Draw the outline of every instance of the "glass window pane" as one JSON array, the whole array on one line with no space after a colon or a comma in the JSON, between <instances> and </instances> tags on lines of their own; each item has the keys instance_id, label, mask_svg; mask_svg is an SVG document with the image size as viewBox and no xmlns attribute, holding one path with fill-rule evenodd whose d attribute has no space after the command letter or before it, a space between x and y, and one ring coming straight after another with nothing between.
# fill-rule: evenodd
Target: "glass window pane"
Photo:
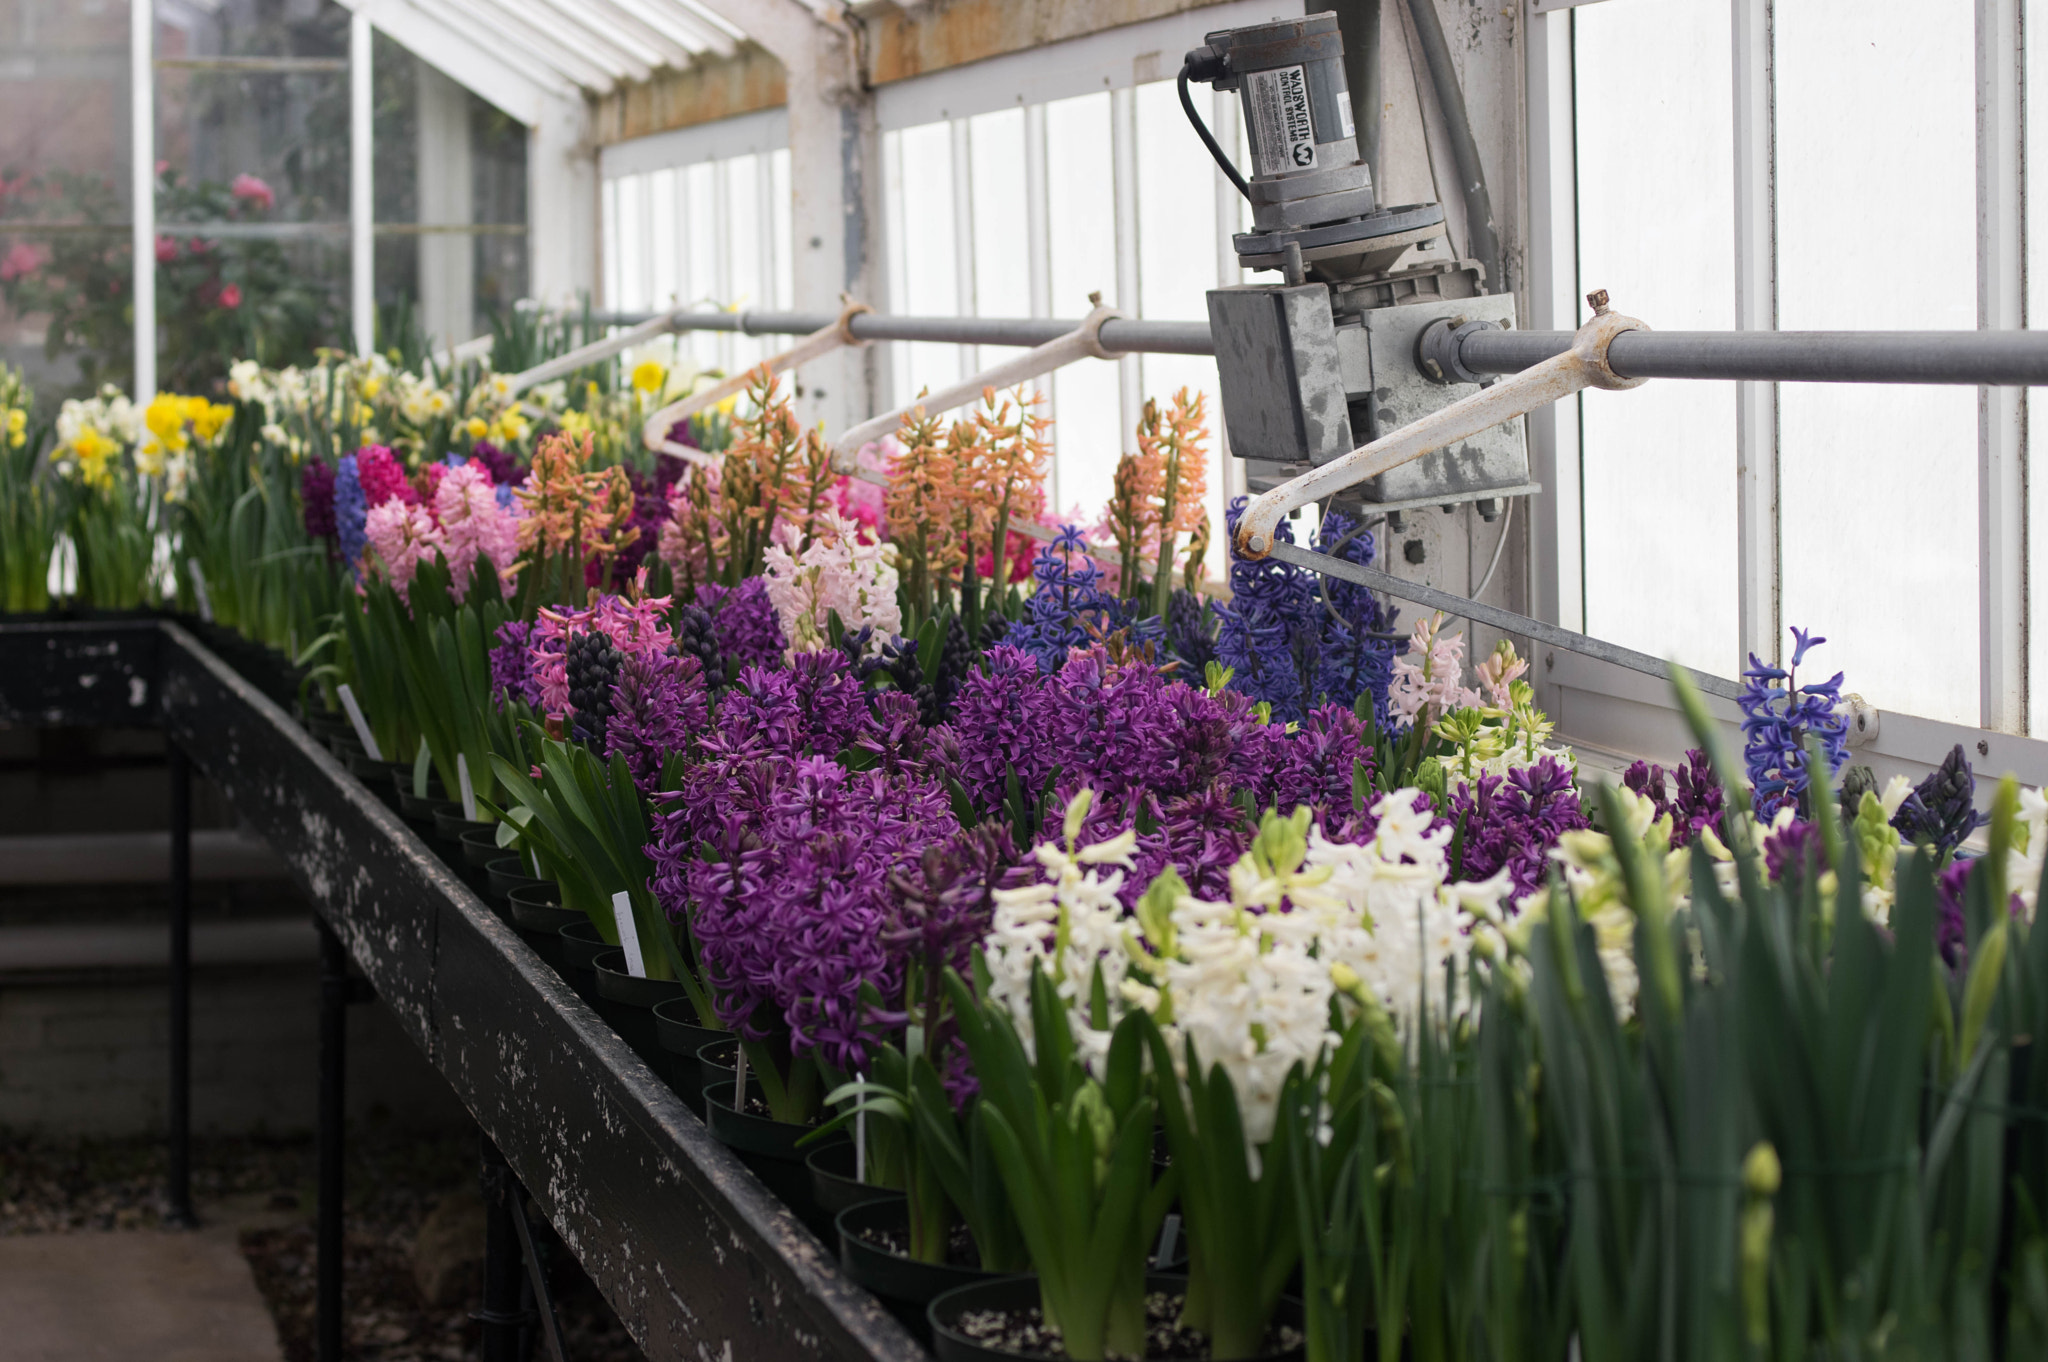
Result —
<instances>
[{"instance_id":1,"label":"glass window pane","mask_svg":"<svg viewBox=\"0 0 2048 1362\"><path fill-rule=\"evenodd\" d=\"M950 124L941 122L904 129L900 135L900 215L904 269L899 300L909 315L944 316L959 313ZM958 345L913 344L898 347L898 388L907 404L922 390L937 391L958 382L962 376Z\"/></svg>"},{"instance_id":2,"label":"glass window pane","mask_svg":"<svg viewBox=\"0 0 2048 1362\"><path fill-rule=\"evenodd\" d=\"M2028 480L2029 632L2029 715L2031 732L2036 736L2048 735L2048 594L2048 503L2048 399L2039 388L2030 393L2028 433L2030 476ZM2030 186L2048 186L2048 43L2035 41L2025 44L2024 86L2028 93L2025 113L2026 183ZM2048 191L2037 190L2026 196L2027 283L2026 314L2030 329L2048 325ZM2025 33L2048 34L2048 0L2024 0Z\"/></svg>"},{"instance_id":3,"label":"glass window pane","mask_svg":"<svg viewBox=\"0 0 2048 1362\"><path fill-rule=\"evenodd\" d=\"M677 173L672 168L653 171L648 177L649 210L651 219L650 256L651 306L658 308L675 307L679 291L679 269L678 220L674 210Z\"/></svg>"},{"instance_id":4,"label":"glass window pane","mask_svg":"<svg viewBox=\"0 0 2048 1362\"><path fill-rule=\"evenodd\" d=\"M1664 330L1729 329L1734 323L1732 95L1728 6L1688 0L1630 0L1575 9L1580 278L1585 290L1607 288L1618 310ZM1735 401L1733 384L1667 381L1624 392L1586 392L1582 406L1586 622L1593 635L1722 675L1734 674L1738 651Z\"/></svg>"},{"instance_id":5,"label":"glass window pane","mask_svg":"<svg viewBox=\"0 0 2048 1362\"><path fill-rule=\"evenodd\" d=\"M619 306L621 310L638 310L647 307L646 194L648 177L644 175L620 176L616 183L619 269Z\"/></svg>"},{"instance_id":6,"label":"glass window pane","mask_svg":"<svg viewBox=\"0 0 2048 1362\"><path fill-rule=\"evenodd\" d=\"M682 213L687 270L686 301L694 305L723 304L719 291L715 206L715 163L701 162L684 170ZM717 333L698 331L690 333L693 361L702 368L721 364Z\"/></svg>"},{"instance_id":7,"label":"glass window pane","mask_svg":"<svg viewBox=\"0 0 2048 1362\"><path fill-rule=\"evenodd\" d=\"M1015 108L982 115L971 120L976 309L979 316L1024 317L1030 316L1029 271L1024 265L1027 246L1023 108ZM984 354L984 363L999 362Z\"/></svg>"},{"instance_id":8,"label":"glass window pane","mask_svg":"<svg viewBox=\"0 0 2048 1362\"><path fill-rule=\"evenodd\" d=\"M1114 300L1116 282L1110 98L1106 91L1046 104L1051 308L1056 317L1079 317L1088 310L1088 293L1098 290L1105 300ZM1053 383L1060 514L1075 513L1087 524L1098 519L1113 488L1114 471L1121 449L1118 373L1114 363L1084 360L1059 372Z\"/></svg>"},{"instance_id":9,"label":"glass window pane","mask_svg":"<svg viewBox=\"0 0 2048 1362\"><path fill-rule=\"evenodd\" d=\"M786 148L772 152L773 195L774 231L779 245L776 257L777 269L777 306L786 309L793 307L793 242L791 216L790 158Z\"/></svg>"},{"instance_id":10,"label":"glass window pane","mask_svg":"<svg viewBox=\"0 0 2048 1362\"><path fill-rule=\"evenodd\" d=\"M1775 47L1780 324L1784 329L1970 329L1976 325L1974 16L1969 0L1806 0L1776 8ZM1830 637L1821 664L1879 707L1971 724L1978 720L1976 394L1968 389L1786 384L1780 394L1783 618Z\"/></svg>"},{"instance_id":11,"label":"glass window pane","mask_svg":"<svg viewBox=\"0 0 2048 1362\"><path fill-rule=\"evenodd\" d=\"M731 252L732 304L742 309L760 310L768 305L763 296L761 275L764 255L760 217L759 158L749 154L726 162L729 242ZM780 343L779 338L734 336L735 368L749 368L761 362Z\"/></svg>"}]
</instances>

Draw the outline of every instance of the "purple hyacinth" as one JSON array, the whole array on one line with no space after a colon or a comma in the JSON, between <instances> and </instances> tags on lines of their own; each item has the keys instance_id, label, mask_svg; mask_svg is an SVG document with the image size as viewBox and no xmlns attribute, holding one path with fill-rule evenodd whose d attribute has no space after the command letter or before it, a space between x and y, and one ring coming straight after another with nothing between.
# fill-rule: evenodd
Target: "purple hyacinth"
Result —
<instances>
[{"instance_id":1,"label":"purple hyacinth","mask_svg":"<svg viewBox=\"0 0 2048 1362\"><path fill-rule=\"evenodd\" d=\"M1285 814L1303 803L1321 811L1351 812L1356 762L1364 762L1368 780L1375 768L1375 754L1366 737L1365 725L1348 708L1328 703L1314 709L1294 734L1280 733L1280 740L1272 744L1275 762L1269 803Z\"/></svg>"},{"instance_id":2,"label":"purple hyacinth","mask_svg":"<svg viewBox=\"0 0 2048 1362\"><path fill-rule=\"evenodd\" d=\"M1988 820L1974 808L1975 776L1960 743L1955 746L1937 769L1929 774L1911 793L1890 821L1908 843L1932 844L1938 856L1950 856L1972 832Z\"/></svg>"},{"instance_id":3,"label":"purple hyacinth","mask_svg":"<svg viewBox=\"0 0 2048 1362\"><path fill-rule=\"evenodd\" d=\"M490 475L494 484L500 487L514 487L522 485L527 478L528 470L517 462L512 454L487 441L479 440L472 445L470 455L482 463Z\"/></svg>"},{"instance_id":4,"label":"purple hyacinth","mask_svg":"<svg viewBox=\"0 0 2048 1362\"><path fill-rule=\"evenodd\" d=\"M1229 871L1250 846L1254 831L1246 822L1241 809L1220 786L1164 800L1147 797L1152 831L1139 833L1133 873L1127 876L1120 898L1131 909L1155 877L1170 865L1181 875L1193 895L1216 901L1229 899Z\"/></svg>"},{"instance_id":5,"label":"purple hyacinth","mask_svg":"<svg viewBox=\"0 0 2048 1362\"><path fill-rule=\"evenodd\" d=\"M1768 820L1782 807L1795 805L1810 783L1805 746L1808 736L1821 740L1830 778L1847 758L1846 719L1836 713L1843 676L1839 672L1825 682L1798 684L1795 671L1810 649L1827 640L1793 627L1796 646L1789 669L1766 665L1752 654L1744 675L1747 683L1738 702L1744 714L1745 756L1759 817Z\"/></svg>"},{"instance_id":6,"label":"purple hyacinth","mask_svg":"<svg viewBox=\"0 0 2048 1362\"><path fill-rule=\"evenodd\" d=\"M761 577L745 578L736 589L710 583L697 587L697 603L711 614L713 635L728 658L737 659L741 666L774 667L781 659L786 644Z\"/></svg>"},{"instance_id":7,"label":"purple hyacinth","mask_svg":"<svg viewBox=\"0 0 2048 1362\"><path fill-rule=\"evenodd\" d=\"M1946 867L1937 878L1938 918L1936 926L1936 942L1944 961L1954 968L1966 963L1967 929L1963 903L1967 879L1973 864L1970 860L1958 860Z\"/></svg>"},{"instance_id":8,"label":"purple hyacinth","mask_svg":"<svg viewBox=\"0 0 2048 1362\"><path fill-rule=\"evenodd\" d=\"M664 763L670 755L684 750L708 726L708 694L698 659L655 653L635 653L624 658L612 694L612 715L607 729L606 756L623 756L641 794L653 794L659 783Z\"/></svg>"},{"instance_id":9,"label":"purple hyacinth","mask_svg":"<svg viewBox=\"0 0 2048 1362\"><path fill-rule=\"evenodd\" d=\"M537 709L540 704L539 684L533 668L530 645L533 626L530 621L512 620L500 625L496 633L498 644L490 650L491 692L501 705L515 698Z\"/></svg>"},{"instance_id":10,"label":"purple hyacinth","mask_svg":"<svg viewBox=\"0 0 2048 1362\"><path fill-rule=\"evenodd\" d=\"M336 491L336 471L316 457L305 464L301 478L301 495L304 528L309 537L316 539L332 538L336 532L335 497Z\"/></svg>"},{"instance_id":11,"label":"purple hyacinth","mask_svg":"<svg viewBox=\"0 0 2048 1362\"><path fill-rule=\"evenodd\" d=\"M831 758L869 735L876 726L865 695L839 652L800 653L783 671L754 665L744 670L719 708L719 728L727 741L785 755L817 755Z\"/></svg>"},{"instance_id":12,"label":"purple hyacinth","mask_svg":"<svg viewBox=\"0 0 2048 1362\"><path fill-rule=\"evenodd\" d=\"M860 996L870 986L886 1000L901 993L907 956L887 938L893 907L889 887L892 875L956 829L943 795L932 783L848 771L830 759L774 756L746 763L737 776L741 798L694 857L676 856L665 835L656 848L656 892L672 913L686 910L723 1020L744 1037L763 1041L785 1036L793 1057L815 1050L824 1061L848 1071L864 1067L881 1023Z\"/></svg>"},{"instance_id":13,"label":"purple hyacinth","mask_svg":"<svg viewBox=\"0 0 2048 1362\"><path fill-rule=\"evenodd\" d=\"M1001 805L1012 769L1024 790L1036 793L1057 757L1049 751L1043 726L1048 690L1033 656L1005 643L985 652L980 668L970 673L962 683L955 700L948 738L954 752L950 771L979 809L988 810Z\"/></svg>"},{"instance_id":14,"label":"purple hyacinth","mask_svg":"<svg viewBox=\"0 0 2048 1362\"><path fill-rule=\"evenodd\" d=\"M1485 775L1452 791L1449 801L1451 818L1463 826L1461 878L1474 881L1487 879L1505 868L1509 873L1516 898L1542 888L1549 871L1549 854L1564 833L1589 826L1570 769L1547 756L1534 765L1512 769L1505 778Z\"/></svg>"},{"instance_id":15,"label":"purple hyacinth","mask_svg":"<svg viewBox=\"0 0 2048 1362\"><path fill-rule=\"evenodd\" d=\"M1718 828L1725 805L1725 794L1704 751L1690 748L1683 763L1669 774L1658 764L1637 760L1624 775L1623 782L1628 789L1651 800L1657 817L1672 816L1670 844L1673 849L1689 846L1706 828Z\"/></svg>"},{"instance_id":16,"label":"purple hyacinth","mask_svg":"<svg viewBox=\"0 0 2048 1362\"><path fill-rule=\"evenodd\" d=\"M1825 869L1824 844L1817 824L1796 819L1780 830L1765 836L1763 847L1768 875L1774 882L1787 883L1787 871L1792 871L1803 877Z\"/></svg>"}]
</instances>

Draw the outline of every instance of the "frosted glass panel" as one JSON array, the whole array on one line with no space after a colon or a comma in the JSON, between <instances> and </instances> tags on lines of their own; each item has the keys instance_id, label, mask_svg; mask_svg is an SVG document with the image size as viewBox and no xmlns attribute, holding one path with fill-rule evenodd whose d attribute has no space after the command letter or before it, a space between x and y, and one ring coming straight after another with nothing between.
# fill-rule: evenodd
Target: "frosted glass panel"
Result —
<instances>
[{"instance_id":1,"label":"frosted glass panel","mask_svg":"<svg viewBox=\"0 0 2048 1362\"><path fill-rule=\"evenodd\" d=\"M645 278L646 258L644 231L644 200L646 176L622 176L617 182L617 203L619 278L619 302L623 310L637 310L646 307L647 295Z\"/></svg>"},{"instance_id":2,"label":"frosted glass panel","mask_svg":"<svg viewBox=\"0 0 2048 1362\"><path fill-rule=\"evenodd\" d=\"M954 238L952 157L950 124L936 123L906 129L900 134L902 259L905 264L899 297L901 306L911 315L953 316L959 312L957 263ZM906 403L922 389L939 390L962 378L958 345L913 344L898 346L899 386Z\"/></svg>"},{"instance_id":3,"label":"frosted glass panel","mask_svg":"<svg viewBox=\"0 0 2048 1362\"><path fill-rule=\"evenodd\" d=\"M1780 325L1786 329L1968 329L1976 326L1974 12L1969 0L1805 0L1775 9ZM1830 637L1819 661L1878 707L1973 724L1978 716L1976 393L1969 389L1786 384L1780 398L1784 619Z\"/></svg>"},{"instance_id":4,"label":"frosted glass panel","mask_svg":"<svg viewBox=\"0 0 2048 1362\"><path fill-rule=\"evenodd\" d=\"M721 303L718 274L715 180L716 165L705 161L688 167L684 174L683 219L686 223L686 256L688 267L687 301L694 304ZM717 332L691 332L691 352L698 365L707 367L722 364Z\"/></svg>"},{"instance_id":5,"label":"frosted glass panel","mask_svg":"<svg viewBox=\"0 0 2048 1362\"><path fill-rule=\"evenodd\" d=\"M979 316L1025 317L1030 315L1024 144L1024 110L1016 108L978 116L970 124L973 171L973 207L976 310ZM983 354L983 364L999 362L1005 351Z\"/></svg>"},{"instance_id":6,"label":"frosted glass panel","mask_svg":"<svg viewBox=\"0 0 2048 1362\"><path fill-rule=\"evenodd\" d=\"M618 239L617 179L606 179L601 186L601 219L604 245L602 264L602 278L603 296L608 305L615 307L620 306L620 285Z\"/></svg>"},{"instance_id":7,"label":"frosted glass panel","mask_svg":"<svg viewBox=\"0 0 2048 1362\"><path fill-rule=\"evenodd\" d=\"M1631 0L1575 9L1580 278L1586 290L1606 288L1618 310L1663 330L1728 329L1734 326L1732 87L1728 5L1700 0ZM1738 662L1735 394L1731 384L1667 381L1624 392L1587 392L1582 406L1586 622L1593 635L1726 676Z\"/></svg>"},{"instance_id":8,"label":"frosted glass panel","mask_svg":"<svg viewBox=\"0 0 2048 1362\"><path fill-rule=\"evenodd\" d=\"M650 266L651 306L658 308L674 307L679 290L679 225L675 211L677 174L672 168L651 172L648 178L648 206L651 219Z\"/></svg>"},{"instance_id":9,"label":"frosted glass panel","mask_svg":"<svg viewBox=\"0 0 2048 1362\"><path fill-rule=\"evenodd\" d=\"M1185 119L1172 81L1142 85L1136 89L1137 151L1141 302L1143 316L1163 320L1207 320L1206 291L1217 286L1218 251L1213 192L1215 165ZM1222 563L1223 485L1220 453L1221 405L1216 363L1200 356L1146 355L1142 362L1144 393L1165 405L1183 385L1206 396L1209 430L1207 484L1212 536L1211 563Z\"/></svg>"},{"instance_id":10,"label":"frosted glass panel","mask_svg":"<svg viewBox=\"0 0 2048 1362\"><path fill-rule=\"evenodd\" d=\"M749 155L726 161L732 295L728 303L743 309L761 310L773 305L763 285L762 268L764 261L757 157ZM735 369L754 367L782 344L781 339L737 335L733 337Z\"/></svg>"},{"instance_id":11,"label":"frosted glass panel","mask_svg":"<svg viewBox=\"0 0 2048 1362\"><path fill-rule=\"evenodd\" d=\"M773 231L777 245L776 254L777 306L786 309L793 306L793 245L791 219L790 157L787 149L774 151L771 156Z\"/></svg>"},{"instance_id":12,"label":"frosted glass panel","mask_svg":"<svg viewBox=\"0 0 2048 1362\"><path fill-rule=\"evenodd\" d=\"M1046 104L1051 308L1056 317L1079 317L1089 309L1088 293L1099 291L1106 301L1114 301L1116 278L1112 163L1109 94L1099 93ZM1054 388L1060 512L1076 511L1086 524L1097 520L1112 489L1115 465L1121 451L1118 375L1114 363L1089 360L1070 366L1057 375Z\"/></svg>"}]
</instances>

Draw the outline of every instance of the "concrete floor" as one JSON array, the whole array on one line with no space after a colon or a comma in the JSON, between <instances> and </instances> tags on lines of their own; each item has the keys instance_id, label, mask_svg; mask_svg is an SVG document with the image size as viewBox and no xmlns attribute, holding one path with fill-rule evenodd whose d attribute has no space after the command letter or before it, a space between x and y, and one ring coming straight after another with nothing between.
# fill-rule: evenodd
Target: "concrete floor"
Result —
<instances>
[{"instance_id":1,"label":"concrete floor","mask_svg":"<svg viewBox=\"0 0 2048 1362\"><path fill-rule=\"evenodd\" d=\"M217 1221L195 1233L145 1230L0 1236L0 1362L279 1362L281 1354L273 1322L237 1244L237 1227Z\"/></svg>"}]
</instances>

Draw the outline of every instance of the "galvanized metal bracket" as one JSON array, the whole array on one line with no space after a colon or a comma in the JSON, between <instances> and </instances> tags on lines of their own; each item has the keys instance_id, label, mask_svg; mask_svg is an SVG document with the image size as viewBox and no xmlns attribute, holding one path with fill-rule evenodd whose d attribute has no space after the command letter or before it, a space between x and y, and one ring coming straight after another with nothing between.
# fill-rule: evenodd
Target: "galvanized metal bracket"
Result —
<instances>
[{"instance_id":1,"label":"galvanized metal bracket","mask_svg":"<svg viewBox=\"0 0 2048 1362\"><path fill-rule=\"evenodd\" d=\"M1236 532L1237 552L1254 561L1274 553L1278 521L1294 510L1354 486L1422 456L1589 387L1616 390L1638 387L1645 380L1622 377L1608 364L1607 351L1615 337L1629 331L1648 329L1640 321L1607 311L1605 293L1596 294L1596 315L1580 328L1567 351L1452 404L1259 496L1247 507Z\"/></svg>"}]
</instances>

